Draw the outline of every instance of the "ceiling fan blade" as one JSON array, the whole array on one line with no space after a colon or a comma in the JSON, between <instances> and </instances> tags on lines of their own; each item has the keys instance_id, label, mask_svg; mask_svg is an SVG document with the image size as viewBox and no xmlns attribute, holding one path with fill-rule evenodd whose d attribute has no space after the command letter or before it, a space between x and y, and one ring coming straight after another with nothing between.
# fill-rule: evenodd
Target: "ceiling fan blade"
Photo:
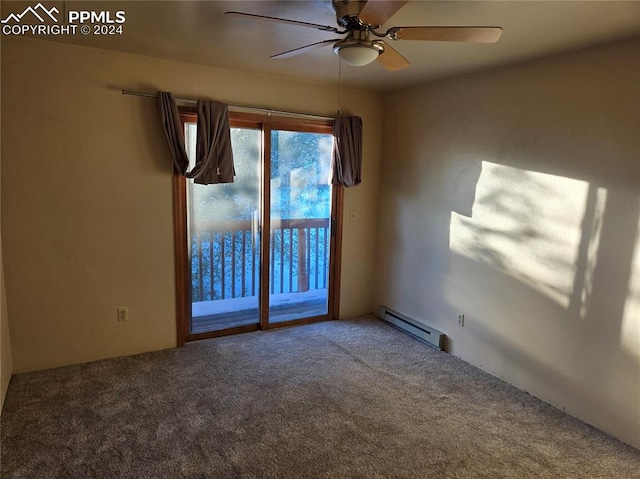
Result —
<instances>
[{"instance_id":1,"label":"ceiling fan blade","mask_svg":"<svg viewBox=\"0 0 640 479\"><path fill-rule=\"evenodd\" d=\"M502 27L468 27L464 26L438 27L431 27L423 26L421 27L393 27L387 31L387 38L395 40L412 40L435 41L469 42L484 43L496 43L502 34Z\"/></svg>"},{"instance_id":2,"label":"ceiling fan blade","mask_svg":"<svg viewBox=\"0 0 640 479\"><path fill-rule=\"evenodd\" d=\"M378 56L377 61L384 66L387 70L392 71L396 71L410 66L410 62L406 59L386 42L382 42L384 43L384 49L383 53Z\"/></svg>"},{"instance_id":3,"label":"ceiling fan blade","mask_svg":"<svg viewBox=\"0 0 640 479\"><path fill-rule=\"evenodd\" d=\"M331 45L341 40L342 39L331 39L311 44L291 50L274 55L273 54L270 58L274 59L287 58L295 56L309 51L318 48Z\"/></svg>"},{"instance_id":4,"label":"ceiling fan blade","mask_svg":"<svg viewBox=\"0 0 640 479\"><path fill-rule=\"evenodd\" d=\"M359 15L360 20L366 24L375 25L382 25L388 21L392 16L408 2L408 0L370 0L366 2Z\"/></svg>"},{"instance_id":5,"label":"ceiling fan blade","mask_svg":"<svg viewBox=\"0 0 640 479\"><path fill-rule=\"evenodd\" d=\"M265 16L233 11L229 11L224 14L228 15L241 18L247 18L294 25L312 28L323 31L327 31L336 33L340 33L338 29L334 27L323 25L306 22L299 21L280 18L276 17Z\"/></svg>"}]
</instances>

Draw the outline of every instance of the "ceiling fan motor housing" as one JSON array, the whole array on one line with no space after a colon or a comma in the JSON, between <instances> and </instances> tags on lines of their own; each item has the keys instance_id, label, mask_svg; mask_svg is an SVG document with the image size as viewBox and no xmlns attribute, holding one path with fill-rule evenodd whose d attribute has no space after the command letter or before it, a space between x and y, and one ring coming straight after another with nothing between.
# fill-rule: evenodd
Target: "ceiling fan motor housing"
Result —
<instances>
[{"instance_id":1,"label":"ceiling fan motor housing","mask_svg":"<svg viewBox=\"0 0 640 479\"><path fill-rule=\"evenodd\" d=\"M359 15L362 9L367 2L359 0L333 0L333 6L336 12L337 23L348 30L354 30L369 29L368 25L362 23L359 18Z\"/></svg>"}]
</instances>

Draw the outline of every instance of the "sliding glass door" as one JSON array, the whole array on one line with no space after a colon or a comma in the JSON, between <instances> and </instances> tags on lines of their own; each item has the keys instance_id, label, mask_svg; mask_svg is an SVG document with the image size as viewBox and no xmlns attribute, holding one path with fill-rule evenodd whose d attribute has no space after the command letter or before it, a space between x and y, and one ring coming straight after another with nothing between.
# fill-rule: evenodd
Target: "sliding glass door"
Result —
<instances>
[{"instance_id":1,"label":"sliding glass door","mask_svg":"<svg viewBox=\"0 0 640 479\"><path fill-rule=\"evenodd\" d=\"M269 322L279 322L328 314L328 296L331 226L331 188L328 182L333 137L329 134L280 130L271 130L270 242L269 259Z\"/></svg>"},{"instance_id":2,"label":"sliding glass door","mask_svg":"<svg viewBox=\"0 0 640 479\"><path fill-rule=\"evenodd\" d=\"M184 194L184 224L186 239L182 247L177 240L177 250L184 249L182 282L183 312L178 328L182 341L331 318L334 265L332 252L336 245L334 228L337 209L337 194L328 183L333 141L330 125L293 123L236 114L232 119L231 135L236 174L234 184L199 185L190 180L176 178L178 195ZM183 115L187 152L190 158L194 158L196 125L194 116Z\"/></svg>"},{"instance_id":3,"label":"sliding glass door","mask_svg":"<svg viewBox=\"0 0 640 479\"><path fill-rule=\"evenodd\" d=\"M258 233L260 204L261 173L261 130L245 128L232 128L231 135L237 173L233 183L213 185L198 185L192 180L187 180L189 255L191 279L191 319L189 331L194 334L258 324L259 320L260 264L260 238ZM195 140L195 123L188 123L185 130L189 157L194 158Z\"/></svg>"}]
</instances>

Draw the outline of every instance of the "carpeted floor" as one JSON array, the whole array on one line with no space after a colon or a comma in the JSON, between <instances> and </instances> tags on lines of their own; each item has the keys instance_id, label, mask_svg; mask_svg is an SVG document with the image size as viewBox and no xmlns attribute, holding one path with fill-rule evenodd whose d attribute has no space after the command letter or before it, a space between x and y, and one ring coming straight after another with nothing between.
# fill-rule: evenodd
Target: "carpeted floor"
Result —
<instances>
[{"instance_id":1,"label":"carpeted floor","mask_svg":"<svg viewBox=\"0 0 640 479\"><path fill-rule=\"evenodd\" d=\"M259 332L192 343L182 348L14 376L2 415L2 478L154 478L580 478L640 478L640 452L445 353L438 352L373 318L361 318L265 332Z\"/></svg>"}]
</instances>

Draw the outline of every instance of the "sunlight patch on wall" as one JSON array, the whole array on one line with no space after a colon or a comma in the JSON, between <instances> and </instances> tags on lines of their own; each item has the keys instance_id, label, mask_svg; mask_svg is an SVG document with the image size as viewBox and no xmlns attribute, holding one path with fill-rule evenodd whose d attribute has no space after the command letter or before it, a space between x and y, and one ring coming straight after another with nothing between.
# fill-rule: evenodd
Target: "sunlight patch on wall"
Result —
<instances>
[{"instance_id":1,"label":"sunlight patch on wall","mask_svg":"<svg viewBox=\"0 0 640 479\"><path fill-rule=\"evenodd\" d=\"M585 265L583 274L580 278L581 271L577 270L575 285L577 286L582 283L580 294L580 316L584 319L588 312L594 277L597 260L597 255L600 244L600 237L602 229L607 196L607 190L601 187L596 189L590 187L585 207L585 211L583 225L583 238L582 242L585 246ZM580 267L580 257L578 257L577 265Z\"/></svg>"},{"instance_id":2,"label":"sunlight patch on wall","mask_svg":"<svg viewBox=\"0 0 640 479\"><path fill-rule=\"evenodd\" d=\"M628 295L625 304L621 328L621 343L624 349L636 357L640 359L640 218L636 238L635 249L631 265L631 269Z\"/></svg>"},{"instance_id":3,"label":"sunlight patch on wall","mask_svg":"<svg viewBox=\"0 0 640 479\"><path fill-rule=\"evenodd\" d=\"M450 249L469 258L487 264L525 283L567 309L575 297L580 303L581 314L585 315L596 259L603 212L606 201L606 189L595 190L583 181L509 167L484 161L477 187L471 218L452 213L450 235ZM576 273L581 280L576 282Z\"/></svg>"}]
</instances>

